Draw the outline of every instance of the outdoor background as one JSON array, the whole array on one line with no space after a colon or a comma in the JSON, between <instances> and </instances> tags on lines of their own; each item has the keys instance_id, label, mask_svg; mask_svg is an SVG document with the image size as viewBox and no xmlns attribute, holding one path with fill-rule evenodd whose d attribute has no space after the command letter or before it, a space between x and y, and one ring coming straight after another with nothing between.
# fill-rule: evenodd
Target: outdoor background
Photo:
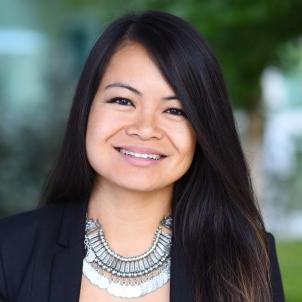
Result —
<instances>
[{"instance_id":1,"label":"outdoor background","mask_svg":"<svg viewBox=\"0 0 302 302\"><path fill-rule=\"evenodd\" d=\"M158 9L173 13L187 20L197 27L208 40L220 60L231 96L236 119L244 150L250 166L255 187L267 229L275 235L287 302L302 301L302 105L302 0L275 1L271 0L236 1L218 0L157 1L147 0L110 1L58 0L47 1L27 0L2 0L0 15L0 217L31 209L37 205L42 186L55 160L63 135L75 87L85 59L94 42L107 24L116 17L126 12L148 9Z\"/></svg>"}]
</instances>

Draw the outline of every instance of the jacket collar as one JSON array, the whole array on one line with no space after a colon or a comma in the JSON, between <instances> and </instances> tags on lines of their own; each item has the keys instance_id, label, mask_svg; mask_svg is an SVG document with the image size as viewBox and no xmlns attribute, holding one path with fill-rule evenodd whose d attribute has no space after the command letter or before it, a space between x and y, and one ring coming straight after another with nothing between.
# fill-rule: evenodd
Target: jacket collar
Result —
<instances>
[{"instance_id":1,"label":"jacket collar","mask_svg":"<svg viewBox=\"0 0 302 302\"><path fill-rule=\"evenodd\" d=\"M85 255L84 241L85 229L85 223L88 201L84 201L67 203L64 207L61 224L59 231L57 243L58 248L53 258L50 286L50 302L79 301L82 273L82 262ZM174 302L193 301L189 284L185 269L185 256L181 249L177 244L172 235L171 260L170 291L170 301Z\"/></svg>"}]
</instances>

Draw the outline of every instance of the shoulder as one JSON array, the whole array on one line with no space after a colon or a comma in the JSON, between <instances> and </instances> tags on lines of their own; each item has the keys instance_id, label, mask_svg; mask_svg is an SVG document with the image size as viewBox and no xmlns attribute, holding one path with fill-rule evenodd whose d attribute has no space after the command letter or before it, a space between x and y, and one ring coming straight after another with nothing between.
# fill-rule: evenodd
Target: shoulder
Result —
<instances>
[{"instance_id":1,"label":"shoulder","mask_svg":"<svg viewBox=\"0 0 302 302\"><path fill-rule=\"evenodd\" d=\"M56 228L56 225L60 218L62 213L63 205L53 204L55 205L48 205L32 210L12 215L1 219L0 222L0 246L5 247L6 245L11 243L22 242L26 240L30 240L30 238L34 238L38 230L43 232L43 230L51 232L51 230Z\"/></svg>"},{"instance_id":2,"label":"shoulder","mask_svg":"<svg viewBox=\"0 0 302 302\"><path fill-rule=\"evenodd\" d=\"M281 275L278 258L277 255L275 239L273 234L269 232L267 232L268 249L269 253L270 271L270 277L272 286L273 300L273 301L280 302L278 301L283 302L285 301L284 296L284 292Z\"/></svg>"},{"instance_id":3,"label":"shoulder","mask_svg":"<svg viewBox=\"0 0 302 302\"><path fill-rule=\"evenodd\" d=\"M275 238L273 234L269 232L267 232L267 238L268 248L269 256L271 264L271 266L278 264L277 254L276 247L276 243Z\"/></svg>"},{"instance_id":4,"label":"shoulder","mask_svg":"<svg viewBox=\"0 0 302 302\"><path fill-rule=\"evenodd\" d=\"M266 232L268 242L269 246L274 246L275 244L275 239L273 234L269 232Z\"/></svg>"},{"instance_id":5,"label":"shoulder","mask_svg":"<svg viewBox=\"0 0 302 302\"><path fill-rule=\"evenodd\" d=\"M64 205L48 205L36 209L9 216L0 220L0 297L14 297L18 295L21 284L29 284L32 275L34 271L36 260L42 256L45 263L49 260L54 248L63 213Z\"/></svg>"},{"instance_id":6,"label":"shoulder","mask_svg":"<svg viewBox=\"0 0 302 302\"><path fill-rule=\"evenodd\" d=\"M273 234L269 232L266 232L266 236L268 247L269 255L271 259L272 255L273 254L275 253L276 245L275 238Z\"/></svg>"},{"instance_id":7,"label":"shoulder","mask_svg":"<svg viewBox=\"0 0 302 302\"><path fill-rule=\"evenodd\" d=\"M278 262L276 249L276 245L275 238L273 234L269 232L267 232L267 240L269 256L271 267L272 270L274 270L277 265L278 267Z\"/></svg>"}]
</instances>

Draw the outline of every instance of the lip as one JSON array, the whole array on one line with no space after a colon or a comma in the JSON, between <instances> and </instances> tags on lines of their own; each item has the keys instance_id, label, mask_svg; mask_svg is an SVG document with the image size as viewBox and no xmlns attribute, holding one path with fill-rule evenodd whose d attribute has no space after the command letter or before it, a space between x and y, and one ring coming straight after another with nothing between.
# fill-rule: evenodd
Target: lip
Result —
<instances>
[{"instance_id":1,"label":"lip","mask_svg":"<svg viewBox=\"0 0 302 302\"><path fill-rule=\"evenodd\" d=\"M114 148L118 150L121 149L125 149L134 152L144 154L144 153L151 154L155 154L160 155L164 157L167 157L167 155L160 151L152 148L148 148L135 146L129 145L123 145L119 146L114 146Z\"/></svg>"}]
</instances>

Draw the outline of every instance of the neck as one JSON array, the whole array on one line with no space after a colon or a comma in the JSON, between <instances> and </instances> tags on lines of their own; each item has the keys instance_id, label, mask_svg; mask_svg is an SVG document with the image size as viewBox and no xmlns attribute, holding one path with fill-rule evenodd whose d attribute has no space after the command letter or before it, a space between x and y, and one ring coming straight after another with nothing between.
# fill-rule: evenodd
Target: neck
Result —
<instances>
[{"instance_id":1,"label":"neck","mask_svg":"<svg viewBox=\"0 0 302 302\"><path fill-rule=\"evenodd\" d=\"M172 186L166 187L156 191L146 192L129 190L117 186L104 180L96 182L88 203L88 217L95 219L99 219L104 231L106 239L114 250L124 256L130 256L138 254L145 251L151 244L156 229L160 221L163 217L171 214Z\"/></svg>"}]
</instances>

